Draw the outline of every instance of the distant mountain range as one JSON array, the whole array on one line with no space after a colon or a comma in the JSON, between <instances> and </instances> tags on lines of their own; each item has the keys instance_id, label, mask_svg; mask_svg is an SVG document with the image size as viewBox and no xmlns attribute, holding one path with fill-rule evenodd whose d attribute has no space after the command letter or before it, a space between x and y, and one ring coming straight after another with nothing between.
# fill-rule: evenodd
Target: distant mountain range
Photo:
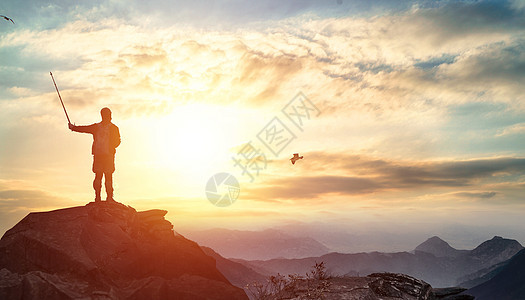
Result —
<instances>
[{"instance_id":1,"label":"distant mountain range","mask_svg":"<svg viewBox=\"0 0 525 300\"><path fill-rule=\"evenodd\" d=\"M505 264L499 268L494 276L489 280L467 291L467 293L476 297L475 300L491 300L495 299L502 300L506 300L525 299L525 250L522 250L514 256Z\"/></svg>"},{"instance_id":2,"label":"distant mountain range","mask_svg":"<svg viewBox=\"0 0 525 300\"><path fill-rule=\"evenodd\" d=\"M275 285L269 288L263 288L269 283L268 278L243 265L224 258L210 248L206 247L201 247L204 252L215 259L217 268L233 285L246 290L250 299L264 299L260 296L270 290L280 296L263 298L266 299L334 299L367 299L371 300L392 299L451 300L471 300L475 298L467 295L461 295L466 289L457 287L440 289L433 288L427 283L404 274L384 273L376 273L359 277L354 276L332 277L322 279L310 277L297 278L293 281L271 281L280 282L279 286L282 290L277 290ZM254 283L260 284L258 289Z\"/></svg>"},{"instance_id":3,"label":"distant mountain range","mask_svg":"<svg viewBox=\"0 0 525 300\"><path fill-rule=\"evenodd\" d=\"M346 254L338 253L331 253L319 256L297 259L282 259L260 260L235 260L260 273L267 275L279 273L284 274L298 274L303 275L317 262L323 261L326 265L329 272L334 275L365 275L376 272L391 272L407 274L423 280L435 287L445 287L457 285L459 279L507 260L524 248L517 241L496 236L492 239L481 244L473 250L456 250L444 241L437 237L433 237L421 244L412 252L383 253L378 252Z\"/></svg>"},{"instance_id":4,"label":"distant mountain range","mask_svg":"<svg viewBox=\"0 0 525 300\"><path fill-rule=\"evenodd\" d=\"M446 242L436 236L430 238L421 244L416 247L414 251L419 251L423 252L430 253L437 257L457 257L466 254L469 250L458 250L452 247Z\"/></svg>"},{"instance_id":5,"label":"distant mountain range","mask_svg":"<svg viewBox=\"0 0 525 300\"><path fill-rule=\"evenodd\" d=\"M331 250L319 242L309 237L304 237L292 236L281 231L273 229L269 229L262 231L245 231L222 229L212 229L208 230L185 233L184 235L201 245L212 248L223 257L250 260L264 260L276 258L300 258L318 256L329 253Z\"/></svg>"}]
</instances>

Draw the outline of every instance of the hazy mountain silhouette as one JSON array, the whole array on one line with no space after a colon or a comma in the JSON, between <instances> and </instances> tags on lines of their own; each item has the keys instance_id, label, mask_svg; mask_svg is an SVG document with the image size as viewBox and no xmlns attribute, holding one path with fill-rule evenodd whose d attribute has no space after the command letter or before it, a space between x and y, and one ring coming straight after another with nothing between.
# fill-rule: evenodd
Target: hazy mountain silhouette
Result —
<instances>
[{"instance_id":1,"label":"hazy mountain silhouette","mask_svg":"<svg viewBox=\"0 0 525 300\"><path fill-rule=\"evenodd\" d=\"M305 274L311 266L320 261L325 262L328 271L335 275L349 275L353 276L357 274L364 275L376 272L390 272L406 274L425 281L436 287L442 287L455 286L459 278L486 268L509 259L523 248L517 241L495 237L472 250L463 252L463 254L458 256L438 257L433 254L422 251L417 251L413 253L406 252L388 253L377 252L348 254L332 253L321 256L298 259L281 259L245 261L236 260L260 272L267 270L267 274Z\"/></svg>"},{"instance_id":2,"label":"hazy mountain silhouette","mask_svg":"<svg viewBox=\"0 0 525 300\"><path fill-rule=\"evenodd\" d=\"M491 300L495 299L502 300L506 300L525 299L525 250L522 250L517 254L506 264L499 271L492 279L467 291L467 293L475 296L477 300Z\"/></svg>"},{"instance_id":3,"label":"hazy mountain silhouette","mask_svg":"<svg viewBox=\"0 0 525 300\"><path fill-rule=\"evenodd\" d=\"M208 255L214 258L216 262L216 266L219 271L229 280L229 282L238 287L243 288L248 284L255 282L266 282L267 277L240 263L229 260L223 257L216 252L212 248L201 246L202 250Z\"/></svg>"},{"instance_id":4,"label":"hazy mountain silhouette","mask_svg":"<svg viewBox=\"0 0 525 300\"><path fill-rule=\"evenodd\" d=\"M205 254L197 244L172 231L172 224L163 218L167 211L157 209L138 213L132 208L121 204L104 202L46 212L31 213L3 235L0 241L0 299L74 299L81 298L94 299L248 299L244 291L232 285L219 271L213 258Z\"/></svg>"},{"instance_id":5,"label":"hazy mountain silhouette","mask_svg":"<svg viewBox=\"0 0 525 300\"><path fill-rule=\"evenodd\" d=\"M354 277L346 276L342 277L326 278L327 284L324 285L319 281L305 279L297 281L292 291L289 291L288 296L297 299L313 299L316 291L315 286L323 286L322 290L324 291L322 299L363 299L376 300L385 299L389 297L396 297L396 299L423 299L434 300L444 298L436 297L445 294L438 289L433 289L430 285L425 282L403 274L385 273L377 273L364 277ZM233 285L243 288L255 282L263 284L268 283L268 277L260 274L240 263L224 258L210 248L206 247L201 247L205 253L215 258L218 268ZM446 295L456 295L466 289L447 289ZM288 299L285 295L281 295L284 299ZM321 290L317 288L317 293ZM290 290L289 286L286 290Z\"/></svg>"},{"instance_id":6,"label":"hazy mountain silhouette","mask_svg":"<svg viewBox=\"0 0 525 300\"><path fill-rule=\"evenodd\" d=\"M510 259L505 261L480 270L470 274L458 278L457 285L468 289L474 287L483 283L491 279L500 272L503 268L505 266L509 263Z\"/></svg>"},{"instance_id":7,"label":"hazy mountain silhouette","mask_svg":"<svg viewBox=\"0 0 525 300\"><path fill-rule=\"evenodd\" d=\"M286 234L279 230L269 229L262 231L246 231L222 229L210 229L212 230L199 231L187 233L187 236L201 245L209 247L213 249L224 257L231 258L237 258L251 260L255 260L259 259L263 260L275 258L301 258L322 255L331 252L328 248L314 239L307 237L297 237Z\"/></svg>"},{"instance_id":8,"label":"hazy mountain silhouette","mask_svg":"<svg viewBox=\"0 0 525 300\"><path fill-rule=\"evenodd\" d=\"M466 254L467 250L458 250L452 247L446 242L440 238L436 236L430 238L416 247L414 251L419 251L426 252L432 254L437 257L457 257Z\"/></svg>"},{"instance_id":9,"label":"hazy mountain silhouette","mask_svg":"<svg viewBox=\"0 0 525 300\"><path fill-rule=\"evenodd\" d=\"M521 244L515 240L507 239L497 236L492 239L484 242L477 247L469 253L470 256L475 257L481 260L486 261L487 265L493 265L499 263L508 259L514 255L524 247Z\"/></svg>"}]
</instances>

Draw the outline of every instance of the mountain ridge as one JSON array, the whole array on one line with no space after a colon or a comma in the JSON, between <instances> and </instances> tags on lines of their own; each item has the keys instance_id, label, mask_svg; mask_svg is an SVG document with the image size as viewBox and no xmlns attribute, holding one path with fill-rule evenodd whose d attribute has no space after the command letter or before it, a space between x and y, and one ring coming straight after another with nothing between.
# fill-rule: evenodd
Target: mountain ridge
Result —
<instances>
[{"instance_id":1,"label":"mountain ridge","mask_svg":"<svg viewBox=\"0 0 525 300\"><path fill-rule=\"evenodd\" d=\"M516 240L494 238L485 242L484 247L474 249L489 249L488 255L481 251L468 250L459 256L449 257L437 257L433 254L422 251L416 251L415 253L405 252L384 253L379 252L343 253L335 252L316 257L311 257L299 259L280 259L245 261L236 260L258 271L268 270L267 276L278 273L283 274L304 274L317 262L325 262L328 271L335 275L352 275L359 274L364 275L376 272L390 272L407 274L423 280L435 287L447 287L456 285L459 278L509 259L523 248ZM508 245L509 249L502 247L502 245ZM493 252L499 248L500 252Z\"/></svg>"},{"instance_id":2,"label":"mountain ridge","mask_svg":"<svg viewBox=\"0 0 525 300\"><path fill-rule=\"evenodd\" d=\"M83 206L73 207L44 212L30 213L4 234L0 241L0 299L21 299L22 294L29 299L72 299L85 298L118 299L142 299L146 297L156 299L205 299L213 295L213 299L248 299L244 291L232 285L216 267L215 260L205 254L197 244L172 230L173 225L163 218L168 211L157 209L141 212L119 203L92 203Z\"/></svg>"},{"instance_id":3,"label":"mountain ridge","mask_svg":"<svg viewBox=\"0 0 525 300\"><path fill-rule=\"evenodd\" d=\"M470 294L476 297L477 300L491 300L493 299L504 300L525 299L525 249L519 252L511 258L509 262L503 266L494 277L483 283L466 291L466 293Z\"/></svg>"},{"instance_id":4,"label":"mountain ridge","mask_svg":"<svg viewBox=\"0 0 525 300\"><path fill-rule=\"evenodd\" d=\"M437 236L433 236L422 243L415 248L414 251L420 251L430 253L438 257L456 257L466 253L464 252L469 250L459 250L452 247L446 242Z\"/></svg>"}]
</instances>

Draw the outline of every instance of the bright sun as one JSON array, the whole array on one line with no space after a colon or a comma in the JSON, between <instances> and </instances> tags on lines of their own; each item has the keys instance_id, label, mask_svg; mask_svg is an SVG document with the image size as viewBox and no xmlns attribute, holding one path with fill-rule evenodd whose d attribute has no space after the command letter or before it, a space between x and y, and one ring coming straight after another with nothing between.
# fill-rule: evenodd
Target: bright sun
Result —
<instances>
[{"instance_id":1,"label":"bright sun","mask_svg":"<svg viewBox=\"0 0 525 300\"><path fill-rule=\"evenodd\" d=\"M208 104L189 104L175 109L173 113L159 120L157 124L156 136L151 138L156 139L156 154L160 165L178 174L187 183L201 184L215 173L223 171L231 156L229 151L238 141L238 130L235 117L231 115L232 111L222 107L213 106Z\"/></svg>"}]
</instances>

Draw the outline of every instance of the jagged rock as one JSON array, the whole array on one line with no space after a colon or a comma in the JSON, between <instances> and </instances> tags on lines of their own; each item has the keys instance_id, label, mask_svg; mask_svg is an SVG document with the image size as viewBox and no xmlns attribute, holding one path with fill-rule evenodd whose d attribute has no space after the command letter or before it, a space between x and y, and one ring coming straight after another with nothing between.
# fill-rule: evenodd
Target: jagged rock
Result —
<instances>
[{"instance_id":1,"label":"jagged rock","mask_svg":"<svg viewBox=\"0 0 525 300\"><path fill-rule=\"evenodd\" d=\"M77 291L84 289L87 285L83 285L78 283L64 281L58 276L38 271L34 271L21 275L11 272L5 268L0 271L0 299L70 299L81 298L82 294Z\"/></svg>"},{"instance_id":2,"label":"jagged rock","mask_svg":"<svg viewBox=\"0 0 525 300\"><path fill-rule=\"evenodd\" d=\"M333 277L323 280L303 279L298 280L292 284L288 284L280 293L279 297L271 298L274 299L292 299L296 300L303 299L346 300L409 300L435 300L434 294L431 286L427 283L404 274L388 273L375 273L365 277Z\"/></svg>"},{"instance_id":3,"label":"jagged rock","mask_svg":"<svg viewBox=\"0 0 525 300\"><path fill-rule=\"evenodd\" d=\"M225 277L217 270L214 259L206 255L197 244L181 236L173 233L171 223L163 218L167 211L159 210L136 212L133 208L117 203L108 203L102 202L47 212L31 213L6 233L0 241L0 299L75 299L79 298L100 299L247 299L244 291L231 285Z\"/></svg>"},{"instance_id":4,"label":"jagged rock","mask_svg":"<svg viewBox=\"0 0 525 300\"><path fill-rule=\"evenodd\" d=\"M137 220L141 223L146 225L147 226L152 227L156 225L170 225L165 227L171 227L168 229L172 229L171 223L164 219L165 214L166 215L167 211L163 210L155 209L154 210L150 210L137 213Z\"/></svg>"},{"instance_id":5,"label":"jagged rock","mask_svg":"<svg viewBox=\"0 0 525 300\"><path fill-rule=\"evenodd\" d=\"M137 215L137 217L146 222L151 221L149 220L164 219L164 217L167 213L168 211L166 210L154 209L151 210L138 212Z\"/></svg>"},{"instance_id":6,"label":"jagged rock","mask_svg":"<svg viewBox=\"0 0 525 300\"><path fill-rule=\"evenodd\" d=\"M376 279L368 285L375 295L383 297L390 297L404 299L418 299L422 300L429 299L434 299L431 285L423 281L404 274L386 273L374 273L367 276Z\"/></svg>"},{"instance_id":7,"label":"jagged rock","mask_svg":"<svg viewBox=\"0 0 525 300\"><path fill-rule=\"evenodd\" d=\"M460 294L467 290L466 288L458 287L450 287L448 288L434 288L433 291L434 294L436 299L449 300L471 300L475 298L472 295Z\"/></svg>"}]
</instances>

